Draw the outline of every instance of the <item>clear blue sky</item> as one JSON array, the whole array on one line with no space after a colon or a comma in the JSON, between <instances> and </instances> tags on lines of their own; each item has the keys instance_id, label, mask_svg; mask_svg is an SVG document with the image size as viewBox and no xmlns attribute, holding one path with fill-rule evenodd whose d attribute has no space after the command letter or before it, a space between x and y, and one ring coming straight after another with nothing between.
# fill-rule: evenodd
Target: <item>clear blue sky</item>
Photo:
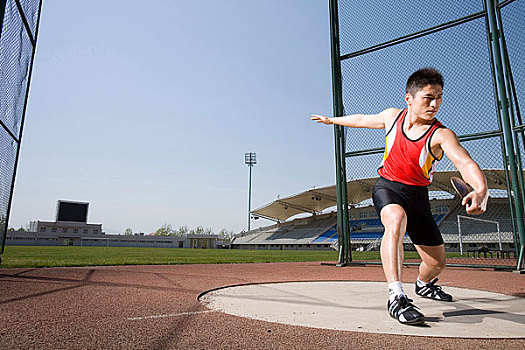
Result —
<instances>
[{"instance_id":1,"label":"clear blue sky","mask_svg":"<svg viewBox=\"0 0 525 350\"><path fill-rule=\"evenodd\" d=\"M130 227L135 232L152 232L167 222L176 228L183 225L238 232L247 228L248 168L244 163L244 152L256 152L258 163L253 170L253 210L274 200L312 188L334 184L333 128L309 121L311 113L332 115L328 0L225 0L77 1L55 0L44 2L10 222L10 227L19 227L33 220L54 220L57 199L90 202L89 222L102 224L107 233L119 233ZM438 118L460 135L497 129L490 65L484 22L482 18L431 35L342 62L345 113L374 113L391 106L403 108L404 82L415 69L433 65L445 75L445 99ZM430 1L440 11L421 14L421 9L404 2L395 2L377 11L378 2L347 3L341 9L342 54L482 10L482 2ZM502 168L498 139L463 143L483 168ZM522 34L519 20L523 2L513 2L503 10L511 55L519 58L524 46L512 41ZM347 131L348 146L351 150L383 146L384 131ZM348 160L349 178L374 176L381 154ZM390 7L399 7L395 32L381 23ZM451 170L452 164L445 159L437 170ZM271 224L265 220L252 221L252 227ZM464 94L475 86L476 94ZM366 22L353 20L366 16Z\"/></svg>"},{"instance_id":2,"label":"clear blue sky","mask_svg":"<svg viewBox=\"0 0 525 350\"><path fill-rule=\"evenodd\" d=\"M131 1L84 1L54 0L44 2L10 222L10 227L18 227L34 220L54 220L57 199L86 201L90 203L89 222L102 224L107 233L118 233L129 227L135 232L152 232L164 224L211 227L215 232L223 228L237 232L247 227L248 168L244 163L244 152L256 151L258 163L253 170L253 209L278 198L334 182L333 129L312 123L308 118L311 113L332 114L328 1L282 0L177 1L171 0ZM252 227L271 224L263 219L252 223Z\"/></svg>"}]
</instances>

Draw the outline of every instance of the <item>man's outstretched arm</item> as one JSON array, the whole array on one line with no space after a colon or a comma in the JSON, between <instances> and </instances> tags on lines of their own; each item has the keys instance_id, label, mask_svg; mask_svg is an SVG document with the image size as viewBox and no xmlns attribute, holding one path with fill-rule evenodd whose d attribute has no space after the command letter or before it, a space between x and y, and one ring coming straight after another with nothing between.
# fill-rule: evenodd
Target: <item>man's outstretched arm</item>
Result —
<instances>
[{"instance_id":1,"label":"man's outstretched arm","mask_svg":"<svg viewBox=\"0 0 525 350\"><path fill-rule=\"evenodd\" d=\"M331 118L320 115L312 115L311 120L326 124L335 124L344 126L349 127L360 128L385 129L391 122L392 118L398 114L400 110L393 108L389 108L377 114L372 114L368 115L362 114L358 114L350 115L342 117L333 117Z\"/></svg>"}]
</instances>

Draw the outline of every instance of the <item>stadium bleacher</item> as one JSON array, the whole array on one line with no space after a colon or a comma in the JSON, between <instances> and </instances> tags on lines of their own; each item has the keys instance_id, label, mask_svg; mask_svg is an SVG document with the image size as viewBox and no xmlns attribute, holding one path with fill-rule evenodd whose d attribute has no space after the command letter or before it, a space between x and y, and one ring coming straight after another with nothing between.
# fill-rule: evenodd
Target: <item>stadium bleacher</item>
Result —
<instances>
[{"instance_id":1,"label":"stadium bleacher","mask_svg":"<svg viewBox=\"0 0 525 350\"><path fill-rule=\"evenodd\" d=\"M335 236L335 239L337 239L337 227L335 224L334 226L322 234L313 241L316 242L322 242L326 240L327 240L329 241L333 239L331 238Z\"/></svg>"},{"instance_id":2,"label":"stadium bleacher","mask_svg":"<svg viewBox=\"0 0 525 350\"><path fill-rule=\"evenodd\" d=\"M233 243L233 248L250 249L294 249L313 250L320 249L324 250L333 249L333 245L338 241L336 212L327 214L315 215L310 217L297 219L250 231L238 236ZM367 249L371 244L375 247L379 246L383 233L383 227L380 221L371 210L371 206L365 206L351 209L353 219L348 222L351 228L350 237L353 249ZM455 199L432 200L434 217L442 233L448 248L456 249L459 241L457 219L458 215L466 215L464 207ZM506 198L491 198L489 202L489 211L475 218L500 222L501 237L507 246L512 245L512 224ZM462 226L462 230L465 235L470 235L467 240L472 246L476 242L480 245L493 245L501 238L496 235L495 224L483 224L473 221L466 221ZM407 235L404 242L408 244L412 244Z\"/></svg>"}]
</instances>

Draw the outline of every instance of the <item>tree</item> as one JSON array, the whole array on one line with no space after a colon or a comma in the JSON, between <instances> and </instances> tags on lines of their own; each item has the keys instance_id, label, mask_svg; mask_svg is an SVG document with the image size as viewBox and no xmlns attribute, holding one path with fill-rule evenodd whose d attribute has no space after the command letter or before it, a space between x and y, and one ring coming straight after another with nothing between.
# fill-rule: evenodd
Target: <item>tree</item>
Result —
<instances>
[{"instance_id":1,"label":"tree","mask_svg":"<svg viewBox=\"0 0 525 350\"><path fill-rule=\"evenodd\" d=\"M192 234L199 235L204 234L204 228L201 226L199 226L194 229L190 230L190 234Z\"/></svg>"},{"instance_id":2,"label":"tree","mask_svg":"<svg viewBox=\"0 0 525 350\"><path fill-rule=\"evenodd\" d=\"M234 232L232 231L228 231L224 228L219 231L219 237L226 243L232 242L232 241L235 236Z\"/></svg>"},{"instance_id":3,"label":"tree","mask_svg":"<svg viewBox=\"0 0 525 350\"><path fill-rule=\"evenodd\" d=\"M182 237L187 235L189 231L187 226L185 225L180 227L179 228L177 232L177 236L181 236Z\"/></svg>"},{"instance_id":4,"label":"tree","mask_svg":"<svg viewBox=\"0 0 525 350\"><path fill-rule=\"evenodd\" d=\"M174 235L175 232L170 224L165 223L165 224L158 229L156 230L155 235L158 236L169 236Z\"/></svg>"},{"instance_id":5,"label":"tree","mask_svg":"<svg viewBox=\"0 0 525 350\"><path fill-rule=\"evenodd\" d=\"M23 232L30 231L30 223L26 223L28 224L22 225L17 229L10 227L9 226L8 231L19 231ZM0 217L0 229L2 225L5 225L6 221L5 217L3 216L4 217Z\"/></svg>"},{"instance_id":6,"label":"tree","mask_svg":"<svg viewBox=\"0 0 525 350\"><path fill-rule=\"evenodd\" d=\"M131 228L126 228L124 232L124 235L133 235L133 232Z\"/></svg>"}]
</instances>

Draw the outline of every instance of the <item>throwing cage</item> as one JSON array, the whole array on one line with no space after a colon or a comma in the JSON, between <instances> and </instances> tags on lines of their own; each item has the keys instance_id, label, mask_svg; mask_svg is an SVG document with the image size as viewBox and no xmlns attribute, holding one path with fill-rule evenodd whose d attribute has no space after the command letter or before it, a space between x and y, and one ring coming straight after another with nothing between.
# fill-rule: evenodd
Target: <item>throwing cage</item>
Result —
<instances>
[{"instance_id":1,"label":"throwing cage","mask_svg":"<svg viewBox=\"0 0 525 350\"><path fill-rule=\"evenodd\" d=\"M515 253L510 263L519 271L524 271L525 230L523 205L525 197L522 166L525 140L520 104L525 95L525 46L523 40L525 29L525 0L482 0L463 2L448 0L429 0L420 6L403 0L376 0L361 2L346 0L329 0L330 8L333 96L333 113L335 117L358 113L373 114L390 107L405 108L404 85L409 75L417 69L429 66L437 68L443 73L445 80L443 105L438 115L439 120L457 133L462 144L484 171L501 171L503 180L489 183L491 197L487 213L480 215L478 219L501 222L501 233L511 237L507 247ZM384 131L335 127L336 186L338 195L339 265L369 258L363 242L357 243L358 232L352 229L377 218L355 217L354 212L372 204L370 200L358 203L351 203L346 181L375 177L384 152ZM442 233L458 237L457 225L453 224L458 214L465 214L450 184L442 183L439 191L430 192L431 198L446 203L444 213L437 215ZM449 264L487 266L509 265L509 259L473 259L460 256L457 244L449 243L446 252L458 251L448 259ZM438 171L455 171L453 164L445 157L438 166ZM380 236L366 246L373 250L379 248ZM481 242L490 242L490 235L497 237L498 232L485 232L489 237ZM480 246L484 250L491 247Z\"/></svg>"},{"instance_id":2,"label":"throwing cage","mask_svg":"<svg viewBox=\"0 0 525 350\"><path fill-rule=\"evenodd\" d=\"M0 0L0 255L4 249L16 173L26 109L37 38L42 0Z\"/></svg>"}]
</instances>

